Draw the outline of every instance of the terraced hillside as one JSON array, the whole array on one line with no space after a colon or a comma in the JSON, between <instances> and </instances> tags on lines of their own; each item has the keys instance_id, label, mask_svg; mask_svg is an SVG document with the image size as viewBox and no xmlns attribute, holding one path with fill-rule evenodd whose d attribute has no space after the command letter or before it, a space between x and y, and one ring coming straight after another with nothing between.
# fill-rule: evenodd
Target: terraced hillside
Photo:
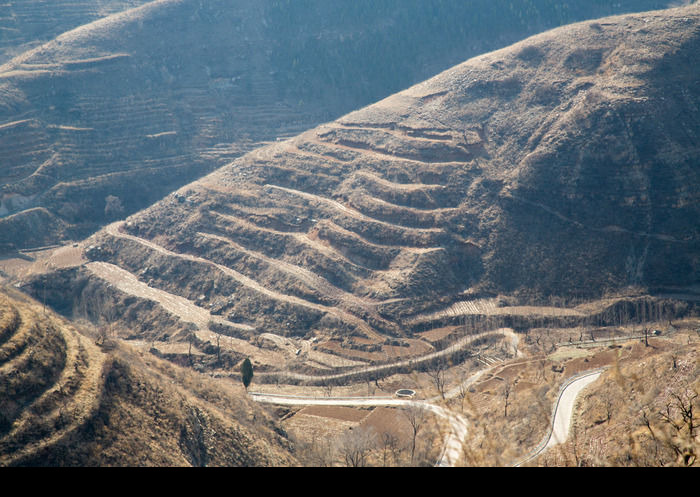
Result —
<instances>
[{"instance_id":1,"label":"terraced hillside","mask_svg":"<svg viewBox=\"0 0 700 497\"><path fill-rule=\"evenodd\" d=\"M114 13L119 12L144 4L150 0L50 0L5 0L2 5L2 11L0 15L0 63L6 62L10 58L30 49L39 44L46 42L63 33L77 27Z\"/></svg>"},{"instance_id":2,"label":"terraced hillside","mask_svg":"<svg viewBox=\"0 0 700 497\"><path fill-rule=\"evenodd\" d=\"M700 81L692 63L700 46L700 5L575 24L538 35L505 49L475 58L410 89L290 139L253 151L122 222L113 223L83 244L91 263L31 282L27 289L38 294L47 284L56 296L54 304L71 312L77 281L103 281L118 289L121 301L184 299L183 305L168 312L206 332L224 333L251 347L266 333L298 339L296 355L310 348L354 360L373 361L393 347L410 355L422 349L413 334L435 327L486 319L487 325L516 327L593 325L678 315L697 305L700 262L698 177ZM555 299L578 302L632 290L638 297L575 307L541 306ZM686 303L643 296L661 291ZM118 283L133 280L130 289Z\"/></svg>"},{"instance_id":3,"label":"terraced hillside","mask_svg":"<svg viewBox=\"0 0 700 497\"><path fill-rule=\"evenodd\" d=\"M4 0L0 20L4 44L22 43L34 36L46 42L0 65L0 250L9 251L83 238L108 222L129 215L263 143L296 134L404 88L473 55L546 28L577 19L608 13L612 8L591 0L562 11L555 2L540 0L524 3L481 1L477 9L466 9L464 2L387 2L378 10L375 2L290 2L239 0L159 0L148 2L117 0L98 2L74 1ZM666 3L658 0L616 3L616 11L657 7ZM501 3L511 4L511 9L498 8ZM114 14L80 25L110 12Z\"/></svg>"},{"instance_id":4,"label":"terraced hillside","mask_svg":"<svg viewBox=\"0 0 700 497\"><path fill-rule=\"evenodd\" d=\"M0 466L132 466L155 465L179 466L200 465L257 466L296 464L289 452L289 442L274 431L276 427L266 415L244 397L242 389L226 385L214 385L148 355L144 357L106 337L98 345L37 303L14 291L3 289L0 299Z\"/></svg>"}]
</instances>

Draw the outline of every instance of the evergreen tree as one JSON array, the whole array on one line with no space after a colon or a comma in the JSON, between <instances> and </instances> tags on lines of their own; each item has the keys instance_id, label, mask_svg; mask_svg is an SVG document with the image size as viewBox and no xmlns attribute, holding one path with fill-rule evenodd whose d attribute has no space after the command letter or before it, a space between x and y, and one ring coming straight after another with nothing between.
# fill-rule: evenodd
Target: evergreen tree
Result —
<instances>
[{"instance_id":1,"label":"evergreen tree","mask_svg":"<svg viewBox=\"0 0 700 497\"><path fill-rule=\"evenodd\" d=\"M242 381L246 390L250 384L254 375L252 365L248 357L243 362L241 368L241 373Z\"/></svg>"}]
</instances>

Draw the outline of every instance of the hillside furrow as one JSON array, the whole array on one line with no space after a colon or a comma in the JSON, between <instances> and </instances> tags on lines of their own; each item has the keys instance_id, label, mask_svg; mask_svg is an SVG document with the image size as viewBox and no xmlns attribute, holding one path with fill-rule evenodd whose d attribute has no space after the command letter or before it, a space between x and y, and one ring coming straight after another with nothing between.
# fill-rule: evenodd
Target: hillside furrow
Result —
<instances>
[{"instance_id":1,"label":"hillside furrow","mask_svg":"<svg viewBox=\"0 0 700 497\"><path fill-rule=\"evenodd\" d=\"M319 206L328 207L333 211L340 214L340 216L331 215L331 219L339 225L353 231L357 231L366 238L371 237L374 242L386 243L386 239L394 240L394 245L398 244L417 247L422 247L438 245L445 234L444 230L440 228L410 228L372 218L335 200L315 194L275 185L268 185L264 188L279 190L291 195L309 200ZM347 218L350 222L343 221ZM358 220L361 224L355 224Z\"/></svg>"},{"instance_id":2,"label":"hillside furrow","mask_svg":"<svg viewBox=\"0 0 700 497\"><path fill-rule=\"evenodd\" d=\"M372 270L350 260L341 252L328 243L323 243L323 241L306 233L295 231L282 231L257 225L244 219L215 211L209 211L214 216L220 218L227 223L228 227L235 231L239 235L241 230L260 236L260 245L270 250L270 245L277 245L277 243L269 244L265 242L265 236L272 237L275 241L281 240L283 246L293 253L297 253L305 248L313 251L315 257L322 257L333 263L338 263L360 277L370 274Z\"/></svg>"},{"instance_id":3,"label":"hillside furrow","mask_svg":"<svg viewBox=\"0 0 700 497\"><path fill-rule=\"evenodd\" d=\"M268 257L262 253L245 248L228 238L213 234L198 232L197 235L208 238L220 241L237 251L239 251L256 259L264 261L282 271L292 275L327 296L340 302L346 302L353 307L360 307L367 311L371 310L375 302L370 299L362 299L333 285L321 276L303 267L285 262L281 260Z\"/></svg>"},{"instance_id":4,"label":"hillside furrow","mask_svg":"<svg viewBox=\"0 0 700 497\"><path fill-rule=\"evenodd\" d=\"M253 330L253 327L231 322L214 315L205 309L184 298L150 286L144 283L131 273L115 265L103 262L92 262L84 265L91 273L109 283L119 290L127 294L156 302L169 312L176 316L183 321L195 324L199 329L207 330L210 322L222 324L248 332Z\"/></svg>"},{"instance_id":5,"label":"hillside furrow","mask_svg":"<svg viewBox=\"0 0 700 497\"><path fill-rule=\"evenodd\" d=\"M21 315L19 318L20 325L16 327L9 340L4 343L0 348L0 373L6 373L18 369L18 365L26 362L33 353L33 346L41 341L41 335L38 328L32 324L31 320L23 319Z\"/></svg>"},{"instance_id":6,"label":"hillside furrow","mask_svg":"<svg viewBox=\"0 0 700 497\"><path fill-rule=\"evenodd\" d=\"M328 313L352 325L372 339L380 339L382 338L363 321L356 317L339 309L312 303L296 297L279 293L262 286L256 281L230 268L196 256L176 253L147 240L120 232L118 228L121 224L115 223L106 227L105 231L113 236L130 240L140 244L150 249L165 255L204 264L213 267L231 277L244 286L273 300L284 302L318 311L324 314Z\"/></svg>"},{"instance_id":7,"label":"hillside furrow","mask_svg":"<svg viewBox=\"0 0 700 497\"><path fill-rule=\"evenodd\" d=\"M103 355L95 345L86 343L70 330L64 333L67 345L65 367L54 385L45 391L13 426L12 430L0 442L4 446L16 444L21 449L11 451L6 462L7 466L21 464L22 460L32 456L59 443L81 428L98 411L103 385ZM41 413L41 421L37 423L37 411Z\"/></svg>"}]
</instances>

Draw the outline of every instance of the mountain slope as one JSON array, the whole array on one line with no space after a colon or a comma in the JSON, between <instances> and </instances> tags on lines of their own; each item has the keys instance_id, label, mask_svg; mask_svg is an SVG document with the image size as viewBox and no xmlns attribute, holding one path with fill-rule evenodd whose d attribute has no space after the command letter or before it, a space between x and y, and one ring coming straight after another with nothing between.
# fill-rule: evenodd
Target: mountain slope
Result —
<instances>
[{"instance_id":1,"label":"mountain slope","mask_svg":"<svg viewBox=\"0 0 700 497\"><path fill-rule=\"evenodd\" d=\"M0 18L0 64L18 55L67 31L102 17L146 3L150 0L25 0L15 1L9 0L3 3L3 14Z\"/></svg>"},{"instance_id":2,"label":"mountain slope","mask_svg":"<svg viewBox=\"0 0 700 497\"><path fill-rule=\"evenodd\" d=\"M120 223L110 225L84 244L90 265L57 274L52 284L59 306L73 307L64 290L77 278L112 282L106 275L126 271L142 285L198 306L213 321L200 326L252 341L263 332L308 338L322 337L331 351L346 347L368 350L411 336L435 316L445 316L460 308L458 319L476 314L494 318L498 326L516 326L525 308L502 308L503 303L541 303L550 298L593 299L632 288L647 290L695 285L699 277L698 176L700 82L692 60L700 47L700 6L609 18L559 28L490 54L474 58L414 87L289 140L258 149ZM547 309L538 322L569 326L602 318L582 309ZM144 289L119 289L132 297L144 297Z\"/></svg>"},{"instance_id":3,"label":"mountain slope","mask_svg":"<svg viewBox=\"0 0 700 497\"><path fill-rule=\"evenodd\" d=\"M295 465L295 460L289 451L291 446L267 415L245 397L242 386L219 383L173 366L148 354L139 354L107 337L99 346L61 319L14 291L3 289L0 299L0 466L264 466Z\"/></svg>"},{"instance_id":4,"label":"mountain slope","mask_svg":"<svg viewBox=\"0 0 700 497\"><path fill-rule=\"evenodd\" d=\"M291 136L400 90L474 54L496 48L535 32L570 21L620 11L657 7L666 3L658 0L621 2L613 8L591 0L566 9L551 0L481 2L467 8L463 2L387 2L379 9L374 2L290 2L238 0L157 0L136 7L140 2L110 2L109 9L136 6L84 25L75 24L112 10L99 10L100 4L76 1L47 4L32 0L10 3L6 23L45 25L49 11L55 19L51 29L34 35L46 42L0 65L0 207L0 250L9 251L83 238L102 225L146 207L168 193L268 141ZM17 26L29 38L32 31ZM61 26L74 28L61 34Z\"/></svg>"}]
</instances>

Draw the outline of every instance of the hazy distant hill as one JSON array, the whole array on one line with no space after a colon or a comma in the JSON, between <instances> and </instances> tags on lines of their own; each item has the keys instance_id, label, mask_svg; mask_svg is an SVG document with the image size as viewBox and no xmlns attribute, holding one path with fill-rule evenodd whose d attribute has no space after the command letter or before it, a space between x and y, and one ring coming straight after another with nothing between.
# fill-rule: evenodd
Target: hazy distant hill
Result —
<instances>
[{"instance_id":1,"label":"hazy distant hill","mask_svg":"<svg viewBox=\"0 0 700 497\"><path fill-rule=\"evenodd\" d=\"M226 334L251 339L265 331L283 335L362 338L365 347L410 333L431 315L449 314L452 305L472 306L477 313L498 314L489 298L501 295L526 304L550 298L596 298L633 287L649 290L696 285L700 276L699 187L700 80L694 61L700 50L700 6L602 19L554 29L493 53L473 58L419 85L288 140L259 149L172 194L122 223L115 223L84 244L91 265L55 275L53 303L69 311L89 280L110 282L118 290L134 296L175 294L206 315L197 319ZM586 322L583 312L561 312L557 322Z\"/></svg>"},{"instance_id":2,"label":"hazy distant hill","mask_svg":"<svg viewBox=\"0 0 700 497\"><path fill-rule=\"evenodd\" d=\"M9 1L0 26L5 53L42 41L46 42L0 65L0 250L38 246L86 236L101 225L144 208L176 188L207 173L267 141L293 135L389 95L473 55L504 46L536 32L571 21L623 11L662 7L665 1L600 2L592 0L569 3L549 0L464 2L460 1L314 1L294 2L238 0L158 0L139 6L140 1L71 2Z\"/></svg>"},{"instance_id":3,"label":"hazy distant hill","mask_svg":"<svg viewBox=\"0 0 700 497\"><path fill-rule=\"evenodd\" d=\"M64 32L103 17L147 3L150 0L8 0L2 3L2 11L0 15L0 63L5 62L12 57L50 40Z\"/></svg>"}]
</instances>

